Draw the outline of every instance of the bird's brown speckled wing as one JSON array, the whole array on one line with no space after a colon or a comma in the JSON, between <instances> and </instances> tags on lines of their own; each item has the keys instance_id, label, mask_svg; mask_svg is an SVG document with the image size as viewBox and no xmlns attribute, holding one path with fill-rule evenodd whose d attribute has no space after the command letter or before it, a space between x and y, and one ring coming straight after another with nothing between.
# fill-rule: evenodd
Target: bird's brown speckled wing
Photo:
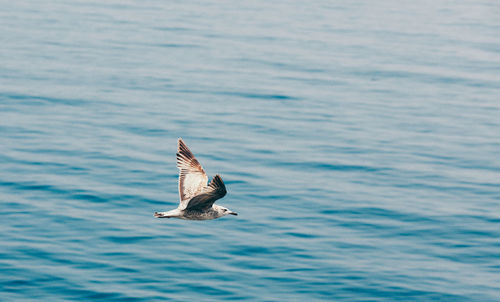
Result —
<instances>
[{"instance_id":1,"label":"bird's brown speckled wing","mask_svg":"<svg viewBox=\"0 0 500 302\"><path fill-rule=\"evenodd\" d=\"M177 166L180 170L179 175L179 184L180 206L181 209L185 209L189 201L194 197L202 193L207 186L208 178L202 167L181 138L178 141L177 162Z\"/></svg>"},{"instance_id":2,"label":"bird's brown speckled wing","mask_svg":"<svg viewBox=\"0 0 500 302\"><path fill-rule=\"evenodd\" d=\"M211 181L209 185L204 188L202 193L195 196L189 201L186 207L187 210L204 210L209 208L213 205L215 201L225 196L227 192L224 184L221 177L217 174Z\"/></svg>"}]
</instances>

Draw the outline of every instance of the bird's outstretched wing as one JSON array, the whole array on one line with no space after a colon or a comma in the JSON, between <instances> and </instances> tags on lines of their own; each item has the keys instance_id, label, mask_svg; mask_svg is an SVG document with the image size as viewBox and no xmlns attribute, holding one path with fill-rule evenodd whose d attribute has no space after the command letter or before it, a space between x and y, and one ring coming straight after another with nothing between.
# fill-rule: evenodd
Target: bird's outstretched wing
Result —
<instances>
[{"instance_id":1,"label":"bird's outstretched wing","mask_svg":"<svg viewBox=\"0 0 500 302\"><path fill-rule=\"evenodd\" d=\"M199 194L190 199L186 206L186 209L191 210L203 210L209 208L213 205L215 201L225 196L227 192L224 184L221 177L217 174L211 181L209 185L202 189L204 190Z\"/></svg>"},{"instance_id":2,"label":"bird's outstretched wing","mask_svg":"<svg viewBox=\"0 0 500 302\"><path fill-rule=\"evenodd\" d=\"M184 210L187 206L189 200L203 192L203 191L207 186L208 178L205 172L193 154L180 137L178 140L177 165L180 171L179 174L179 182L180 208Z\"/></svg>"}]
</instances>

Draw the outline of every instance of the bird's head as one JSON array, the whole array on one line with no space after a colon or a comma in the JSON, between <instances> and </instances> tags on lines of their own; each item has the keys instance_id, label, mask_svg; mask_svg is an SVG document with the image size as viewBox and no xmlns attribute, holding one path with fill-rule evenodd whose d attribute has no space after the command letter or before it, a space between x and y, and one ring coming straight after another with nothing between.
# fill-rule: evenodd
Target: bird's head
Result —
<instances>
[{"instance_id":1,"label":"bird's head","mask_svg":"<svg viewBox=\"0 0 500 302\"><path fill-rule=\"evenodd\" d=\"M236 212L232 211L227 208L221 206L217 206L217 210L220 215L223 216L229 215L229 214L237 216L238 214Z\"/></svg>"}]
</instances>

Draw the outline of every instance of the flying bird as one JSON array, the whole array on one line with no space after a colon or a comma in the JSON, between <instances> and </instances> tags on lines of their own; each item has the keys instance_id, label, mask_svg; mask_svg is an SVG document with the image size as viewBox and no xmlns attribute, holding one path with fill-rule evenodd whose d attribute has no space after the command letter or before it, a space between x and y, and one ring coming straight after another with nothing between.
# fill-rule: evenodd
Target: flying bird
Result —
<instances>
[{"instance_id":1,"label":"flying bird","mask_svg":"<svg viewBox=\"0 0 500 302\"><path fill-rule=\"evenodd\" d=\"M178 139L177 161L177 166L180 171L178 181L180 202L176 209L165 212L155 212L153 217L162 218L176 218L190 220L207 220L219 218L228 215L238 215L238 214L224 207L214 204L216 200L224 197L227 192L221 177L218 174L214 176L210 183L208 183L208 177L200 164L181 138Z\"/></svg>"}]
</instances>

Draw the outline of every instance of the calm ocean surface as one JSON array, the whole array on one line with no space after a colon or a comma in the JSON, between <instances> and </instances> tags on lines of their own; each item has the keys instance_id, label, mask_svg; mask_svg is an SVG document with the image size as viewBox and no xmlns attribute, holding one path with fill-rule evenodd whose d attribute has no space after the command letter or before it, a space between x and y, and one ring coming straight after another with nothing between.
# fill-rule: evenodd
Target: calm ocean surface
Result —
<instances>
[{"instance_id":1,"label":"calm ocean surface","mask_svg":"<svg viewBox=\"0 0 500 302\"><path fill-rule=\"evenodd\" d=\"M500 1L248 1L59 1L0 1L0 301L204 301L227 300L268 301L500 301ZM204 222L154 219L153 212L176 208L178 201L175 155L177 137L183 137L211 177L220 172L229 192L219 203L240 214Z\"/></svg>"}]
</instances>

